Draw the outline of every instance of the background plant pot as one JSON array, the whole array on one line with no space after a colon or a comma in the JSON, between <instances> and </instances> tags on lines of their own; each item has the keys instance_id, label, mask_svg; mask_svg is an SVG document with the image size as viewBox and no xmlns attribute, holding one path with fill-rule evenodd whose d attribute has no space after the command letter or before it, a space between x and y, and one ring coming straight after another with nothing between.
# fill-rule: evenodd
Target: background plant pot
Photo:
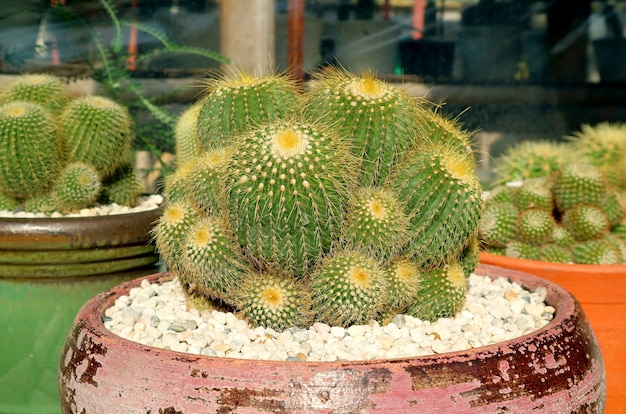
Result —
<instances>
[{"instance_id":1,"label":"background plant pot","mask_svg":"<svg viewBox=\"0 0 626 414\"><path fill-rule=\"evenodd\" d=\"M102 321L103 312L123 295L146 279L153 283L171 280L171 273L157 274L125 283L95 297L81 308L66 342L59 365L59 389L64 413L97 412L286 412L412 412L417 406L422 413L456 412L461 413L508 412L523 413L541 409L554 413L583 412L603 413L605 398L604 369L601 355L593 331L575 299L561 287L535 276L491 266L480 266L476 273L494 278L504 276L531 290L544 285L547 289L547 302L556 308L555 318L546 326L529 335L494 345L463 351L423 357L362 361L318 362L263 361L201 356L158 349L121 338L106 329Z\"/></svg>"},{"instance_id":2,"label":"background plant pot","mask_svg":"<svg viewBox=\"0 0 626 414\"><path fill-rule=\"evenodd\" d=\"M480 257L481 263L513 269L540 276L565 288L579 301L596 334L606 364L607 386L607 414L626 413L626 352L626 321L623 316L626 312L626 265L589 265L567 264L518 259L481 252Z\"/></svg>"},{"instance_id":3,"label":"background plant pot","mask_svg":"<svg viewBox=\"0 0 626 414\"><path fill-rule=\"evenodd\" d=\"M0 219L0 325L3 329L0 347L0 413L60 413L57 383L57 364L65 338L80 307L94 295L130 279L156 272L158 257L149 241L151 227L161 212L160 208L143 212L106 216L70 218Z\"/></svg>"}]
</instances>

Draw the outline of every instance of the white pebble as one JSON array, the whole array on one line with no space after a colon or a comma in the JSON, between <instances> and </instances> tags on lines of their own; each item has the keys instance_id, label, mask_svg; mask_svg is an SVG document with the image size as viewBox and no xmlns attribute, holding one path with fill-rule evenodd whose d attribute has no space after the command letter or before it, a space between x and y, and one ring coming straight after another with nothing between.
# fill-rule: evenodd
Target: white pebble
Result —
<instances>
[{"instance_id":1,"label":"white pebble","mask_svg":"<svg viewBox=\"0 0 626 414\"><path fill-rule=\"evenodd\" d=\"M193 309L186 310L186 299L178 279L161 284L151 284L145 280L126 295L120 296L112 307L105 310L105 327L121 336L149 346L202 355L250 359L265 359L299 361L367 360L382 358L422 356L469 349L519 337L547 324L554 316L555 308L544 303L547 291L542 287L531 293L504 279L491 280L487 277L472 275L469 279L469 290L464 308L453 318L440 318L437 322L422 321L407 315L395 315L390 324L381 327L375 320L365 325L355 325L345 328L316 322L308 329L293 329L277 332L271 328L251 327L231 313Z\"/></svg>"}]
</instances>

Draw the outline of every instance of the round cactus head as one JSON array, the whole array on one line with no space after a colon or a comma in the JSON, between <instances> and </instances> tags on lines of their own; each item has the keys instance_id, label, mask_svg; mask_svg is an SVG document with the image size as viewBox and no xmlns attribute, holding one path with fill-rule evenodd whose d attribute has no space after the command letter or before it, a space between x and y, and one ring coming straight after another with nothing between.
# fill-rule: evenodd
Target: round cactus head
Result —
<instances>
[{"instance_id":1,"label":"round cactus head","mask_svg":"<svg viewBox=\"0 0 626 414\"><path fill-rule=\"evenodd\" d=\"M64 162L55 122L41 105L23 101L16 101L0 106L0 181L6 194L18 200L22 200L43 194L50 188L63 167Z\"/></svg>"},{"instance_id":2,"label":"round cactus head","mask_svg":"<svg viewBox=\"0 0 626 414\"><path fill-rule=\"evenodd\" d=\"M131 151L134 138L134 123L127 109L123 106L108 98L100 96L87 96L72 100L66 107L60 118L60 128L64 141L64 146L70 162L84 162L92 165L104 176L110 175L127 161L129 152Z\"/></svg>"},{"instance_id":3,"label":"round cactus head","mask_svg":"<svg viewBox=\"0 0 626 414\"><path fill-rule=\"evenodd\" d=\"M388 294L385 283L385 274L379 264L362 252L348 249L339 251L324 259L314 272L311 279L313 298L313 308L320 320L330 325L346 326L352 324L364 324L375 318L388 301Z\"/></svg>"},{"instance_id":4,"label":"round cactus head","mask_svg":"<svg viewBox=\"0 0 626 414\"><path fill-rule=\"evenodd\" d=\"M406 212L409 217L409 242L404 253L423 265L436 267L450 262L451 258L458 258L467 241L477 228L482 211L482 189L475 172L473 160L469 159L466 154L459 153L454 145L450 146L442 143L432 143L410 152L398 167L396 172L390 177L388 186L394 190L400 200L406 207Z\"/></svg>"},{"instance_id":5,"label":"round cactus head","mask_svg":"<svg viewBox=\"0 0 626 414\"><path fill-rule=\"evenodd\" d=\"M566 144L549 141L540 140L538 141L523 141L510 147L506 152L495 158L493 170L494 174L494 181L498 184L503 184L522 181L532 178L541 177L549 177L563 166L573 161L575 157L572 150Z\"/></svg>"},{"instance_id":6,"label":"round cactus head","mask_svg":"<svg viewBox=\"0 0 626 414\"><path fill-rule=\"evenodd\" d=\"M212 79L206 82L206 96L198 103L200 107L197 122L197 133L200 151L212 148L218 148L230 145L234 137L264 124L272 122L285 117L292 113L298 106L299 97L296 85L288 77L278 75L262 77L251 76L243 72L239 72L234 75L216 79Z\"/></svg>"},{"instance_id":7,"label":"round cactus head","mask_svg":"<svg viewBox=\"0 0 626 414\"><path fill-rule=\"evenodd\" d=\"M51 115L57 115L62 111L65 105L69 102L70 98L65 86L58 77L47 74L26 74L19 77L7 86L0 94L0 102L5 103L19 101L26 101L39 104L49 111Z\"/></svg>"},{"instance_id":8,"label":"round cactus head","mask_svg":"<svg viewBox=\"0 0 626 414\"><path fill-rule=\"evenodd\" d=\"M362 185L370 185L381 184L390 173L392 168L406 151L410 149L418 136L416 118L426 111L421 103L404 92L371 75L358 76L341 70L332 70L319 75L315 80L306 100L305 111L321 122L335 126L344 135L350 138L352 151L360 163L357 167L361 172L359 180Z\"/></svg>"},{"instance_id":9,"label":"round cactus head","mask_svg":"<svg viewBox=\"0 0 626 414\"><path fill-rule=\"evenodd\" d=\"M64 168L55 182L53 188L53 195L60 211L67 212L77 211L83 208L89 207L95 202L99 195L102 187L102 183L98 171L92 166L88 164L80 162L75 162L69 164Z\"/></svg>"},{"instance_id":10,"label":"round cactus head","mask_svg":"<svg viewBox=\"0 0 626 414\"><path fill-rule=\"evenodd\" d=\"M381 258L389 258L403 247L407 240L408 218L404 212L404 206L400 204L396 196L390 190L369 188L357 189L351 196L351 202L348 209L348 216L345 227L345 237L347 242L357 247L364 249Z\"/></svg>"},{"instance_id":11,"label":"round cactus head","mask_svg":"<svg viewBox=\"0 0 626 414\"><path fill-rule=\"evenodd\" d=\"M241 279L239 288L234 296L236 304L248 321L256 326L264 326L279 330L295 327L307 327L314 318L311 310L309 289L302 282L276 272L267 271L262 273L252 272L246 272Z\"/></svg>"},{"instance_id":12,"label":"round cactus head","mask_svg":"<svg viewBox=\"0 0 626 414\"><path fill-rule=\"evenodd\" d=\"M240 244L256 257L267 263L274 263L282 267L286 272L301 276L311 264L330 249L331 245L339 236L348 198L351 166L349 153L343 149L344 145L333 135L310 124L282 120L245 135L241 138L231 158L226 175L226 184L230 222Z\"/></svg>"}]
</instances>

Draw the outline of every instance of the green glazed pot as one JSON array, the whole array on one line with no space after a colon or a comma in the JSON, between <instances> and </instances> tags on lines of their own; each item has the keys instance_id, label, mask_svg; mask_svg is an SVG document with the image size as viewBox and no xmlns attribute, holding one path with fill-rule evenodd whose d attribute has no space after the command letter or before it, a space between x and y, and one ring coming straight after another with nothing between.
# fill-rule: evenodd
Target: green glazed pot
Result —
<instances>
[{"instance_id":1,"label":"green glazed pot","mask_svg":"<svg viewBox=\"0 0 626 414\"><path fill-rule=\"evenodd\" d=\"M150 230L163 210L155 209L149 211L107 216L68 218L0 218L0 325L2 329L0 342L0 413L61 413L57 387L57 365L62 346L78 310L93 296L125 281L159 271L158 256L150 239Z\"/></svg>"}]
</instances>

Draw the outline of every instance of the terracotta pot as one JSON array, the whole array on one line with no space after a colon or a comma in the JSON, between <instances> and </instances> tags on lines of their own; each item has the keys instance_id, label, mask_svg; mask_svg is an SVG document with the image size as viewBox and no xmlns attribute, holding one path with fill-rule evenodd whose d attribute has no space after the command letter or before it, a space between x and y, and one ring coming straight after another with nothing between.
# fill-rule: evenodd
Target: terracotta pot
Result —
<instances>
[{"instance_id":1,"label":"terracotta pot","mask_svg":"<svg viewBox=\"0 0 626 414\"><path fill-rule=\"evenodd\" d=\"M158 258L153 245L149 244L151 227L162 211L157 209L151 211L98 217L17 219L9 218L0 219L0 324L2 331L0 342L0 413L60 413L57 382L58 360L67 334L80 307L95 295L125 281L159 271L157 264Z\"/></svg>"},{"instance_id":2,"label":"terracotta pot","mask_svg":"<svg viewBox=\"0 0 626 414\"><path fill-rule=\"evenodd\" d=\"M567 289L580 303L593 328L601 348L606 367L607 383L607 414L626 414L626 317L626 265L589 265L567 264L518 259L481 252L480 259L481 263L517 270L537 275L549 280Z\"/></svg>"},{"instance_id":3,"label":"terracotta pot","mask_svg":"<svg viewBox=\"0 0 626 414\"><path fill-rule=\"evenodd\" d=\"M525 413L541 411L560 414L574 412L602 413L605 405L605 390L603 362L593 331L575 299L561 287L535 276L490 266L480 266L477 273L495 278L502 275L532 290L540 286L547 286L547 302L556 308L555 318L547 326L520 338L471 350L430 356L366 361L320 362L262 361L201 356L158 349L121 338L106 329L102 321L103 312L144 278L125 283L93 298L80 310L65 345L59 365L59 390L64 413L126 413L277 412L286 413L307 412L346 413L369 412L471 413L500 412ZM165 273L146 277L152 283L171 279L172 275Z\"/></svg>"}]
</instances>

